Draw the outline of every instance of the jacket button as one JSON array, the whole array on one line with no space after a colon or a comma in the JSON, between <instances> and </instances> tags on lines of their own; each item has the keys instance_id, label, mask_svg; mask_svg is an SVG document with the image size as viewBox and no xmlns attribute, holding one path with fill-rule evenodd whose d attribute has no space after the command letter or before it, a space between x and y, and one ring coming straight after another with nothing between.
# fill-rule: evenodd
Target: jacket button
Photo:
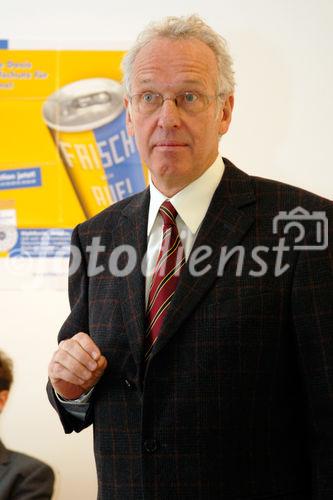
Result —
<instances>
[{"instance_id":1,"label":"jacket button","mask_svg":"<svg viewBox=\"0 0 333 500\"><path fill-rule=\"evenodd\" d=\"M158 446L157 445L157 441L154 439L148 439L144 441L144 448L146 452L152 453L156 451Z\"/></svg>"}]
</instances>

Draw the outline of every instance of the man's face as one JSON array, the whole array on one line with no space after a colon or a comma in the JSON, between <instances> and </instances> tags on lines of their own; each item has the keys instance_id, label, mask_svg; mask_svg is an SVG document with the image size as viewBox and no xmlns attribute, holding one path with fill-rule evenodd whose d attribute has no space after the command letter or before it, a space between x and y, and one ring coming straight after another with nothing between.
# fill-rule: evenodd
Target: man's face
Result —
<instances>
[{"instance_id":1,"label":"man's face","mask_svg":"<svg viewBox=\"0 0 333 500\"><path fill-rule=\"evenodd\" d=\"M219 136L228 131L234 99L230 96L222 107L217 99L212 99L207 108L196 114L189 114L177 106L173 100L167 99L159 109L148 115L141 113L129 104L128 98L124 98L127 110L127 124L129 133L135 137L140 155L150 170L153 183L161 192L170 197L197 178L212 164L218 153ZM215 54L207 45L197 39L183 40L172 40L164 38L156 38L141 49L136 58L133 67L131 95L146 92L160 93L165 97L172 97L183 92L190 91L213 96L217 94L217 66Z\"/></svg>"}]
</instances>

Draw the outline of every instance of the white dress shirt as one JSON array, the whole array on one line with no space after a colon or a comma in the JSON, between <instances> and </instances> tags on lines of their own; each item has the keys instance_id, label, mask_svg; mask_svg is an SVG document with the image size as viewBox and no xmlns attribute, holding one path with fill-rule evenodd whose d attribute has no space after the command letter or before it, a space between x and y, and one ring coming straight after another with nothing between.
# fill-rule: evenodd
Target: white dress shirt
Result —
<instances>
[{"instance_id":1,"label":"white dress shirt","mask_svg":"<svg viewBox=\"0 0 333 500\"><path fill-rule=\"evenodd\" d=\"M152 276L161 245L163 232L163 221L162 217L159 213L159 209L162 203L167 199L173 204L178 213L176 220L178 231L184 248L185 258L187 261L192 248L215 191L222 178L224 170L224 164L222 159L219 155L214 162L201 176L170 198L168 198L157 189L151 181L150 186L150 201L147 230L147 260L146 283L146 305L147 305Z\"/></svg>"}]
</instances>

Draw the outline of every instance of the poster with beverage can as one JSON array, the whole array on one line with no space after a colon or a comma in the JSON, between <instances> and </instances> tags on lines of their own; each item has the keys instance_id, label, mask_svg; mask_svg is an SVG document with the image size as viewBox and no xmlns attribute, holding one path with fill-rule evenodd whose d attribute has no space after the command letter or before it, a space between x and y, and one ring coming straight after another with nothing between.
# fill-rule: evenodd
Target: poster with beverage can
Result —
<instances>
[{"instance_id":1,"label":"poster with beverage can","mask_svg":"<svg viewBox=\"0 0 333 500\"><path fill-rule=\"evenodd\" d=\"M120 64L125 50L50 49L17 47L18 43L0 43L0 107L1 123L0 146L0 266L3 277L8 276L0 285L17 288L25 281L16 269L28 269L26 281L31 280L31 272L44 278L48 275L64 284L69 253L71 232L77 224L96 214L113 203L145 189L148 182L148 171L139 156L134 138L127 134L123 101L124 92ZM51 272L50 268L51 260L63 259L66 263Z\"/></svg>"}]
</instances>

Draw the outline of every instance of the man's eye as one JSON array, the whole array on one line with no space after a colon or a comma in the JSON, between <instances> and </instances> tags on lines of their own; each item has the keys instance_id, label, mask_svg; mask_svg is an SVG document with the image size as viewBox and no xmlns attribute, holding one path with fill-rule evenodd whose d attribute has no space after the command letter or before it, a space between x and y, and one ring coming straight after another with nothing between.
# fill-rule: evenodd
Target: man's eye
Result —
<instances>
[{"instance_id":1,"label":"man's eye","mask_svg":"<svg viewBox=\"0 0 333 500\"><path fill-rule=\"evenodd\" d=\"M149 104L153 102L154 100L155 95L152 93L146 93L142 95L142 101L145 103Z\"/></svg>"},{"instance_id":2,"label":"man's eye","mask_svg":"<svg viewBox=\"0 0 333 500\"><path fill-rule=\"evenodd\" d=\"M198 99L198 95L195 94L191 92L188 92L184 94L184 98L187 103L193 103Z\"/></svg>"}]
</instances>

